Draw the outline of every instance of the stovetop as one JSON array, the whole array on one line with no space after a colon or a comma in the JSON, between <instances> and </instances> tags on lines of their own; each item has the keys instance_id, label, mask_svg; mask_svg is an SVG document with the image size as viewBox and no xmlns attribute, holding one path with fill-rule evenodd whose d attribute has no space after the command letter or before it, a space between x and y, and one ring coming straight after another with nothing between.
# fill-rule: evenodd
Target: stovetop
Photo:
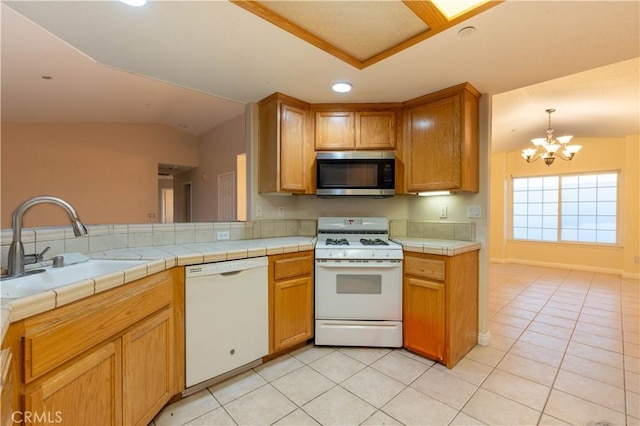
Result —
<instances>
[{"instance_id":1,"label":"stovetop","mask_svg":"<svg viewBox=\"0 0 640 426\"><path fill-rule=\"evenodd\" d=\"M402 247L389 239L387 218L379 217L323 217L318 219L318 239L316 245L315 259L402 259Z\"/></svg>"}]
</instances>

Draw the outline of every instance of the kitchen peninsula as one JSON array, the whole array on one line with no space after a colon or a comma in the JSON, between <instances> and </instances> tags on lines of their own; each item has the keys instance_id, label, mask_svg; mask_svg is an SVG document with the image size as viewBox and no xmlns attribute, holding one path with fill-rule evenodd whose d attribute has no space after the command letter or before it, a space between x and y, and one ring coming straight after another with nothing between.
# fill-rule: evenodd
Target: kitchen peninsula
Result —
<instances>
[{"instance_id":1,"label":"kitchen peninsula","mask_svg":"<svg viewBox=\"0 0 640 426\"><path fill-rule=\"evenodd\" d=\"M257 223L240 225L253 228L252 238L228 241L190 242L166 245L112 248L89 254L92 258L145 260L149 262L104 276L81 280L70 285L19 299L2 299L3 375L2 395L5 401L13 400L13 404L3 405L17 411L43 409L48 406L64 407L65 398L77 398L77 391L71 383L86 389L88 377L102 377L111 389L109 396L103 393L103 401L113 401L112 405L100 406L101 415L127 419L126 423L148 422L170 400L184 391L184 359L170 357L183 353L184 337L184 265L221 261L266 255L272 257L312 251L315 241L314 221L289 221L289 232L297 235L286 236L287 225L273 222L285 234L279 237L259 238L271 225ZM149 387L151 382L155 384L144 401L134 401L137 386ZM422 239L423 247L419 247L411 237L406 237L407 249L424 250L429 241ZM464 247L477 250L479 243L468 242L454 242L460 251ZM153 347L165 349L150 354L144 349L153 341ZM148 369L132 368L144 359ZM282 348L282 342L292 343L280 335L277 348ZM107 309L109 317L101 319L102 309ZM85 423L92 418L77 417ZM150 374L156 379L152 380L144 374ZM3 420L9 414L3 410Z\"/></svg>"}]
</instances>

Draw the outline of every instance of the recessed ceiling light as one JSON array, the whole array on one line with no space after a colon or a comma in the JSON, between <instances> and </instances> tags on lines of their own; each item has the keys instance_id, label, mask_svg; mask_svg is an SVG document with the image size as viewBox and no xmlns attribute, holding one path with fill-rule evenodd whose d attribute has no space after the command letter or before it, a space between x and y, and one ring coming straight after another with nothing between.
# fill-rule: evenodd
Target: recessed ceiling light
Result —
<instances>
[{"instance_id":1,"label":"recessed ceiling light","mask_svg":"<svg viewBox=\"0 0 640 426\"><path fill-rule=\"evenodd\" d=\"M458 31L458 33L459 37L463 38L467 38L471 36L475 33L476 29L475 27L471 26L467 26Z\"/></svg>"},{"instance_id":2,"label":"recessed ceiling light","mask_svg":"<svg viewBox=\"0 0 640 426\"><path fill-rule=\"evenodd\" d=\"M147 0L118 0L126 5L138 7L143 6L147 3Z\"/></svg>"},{"instance_id":3,"label":"recessed ceiling light","mask_svg":"<svg viewBox=\"0 0 640 426\"><path fill-rule=\"evenodd\" d=\"M352 90L352 86L350 83L346 82L337 82L332 85L332 90L339 93L344 93L348 92Z\"/></svg>"}]
</instances>

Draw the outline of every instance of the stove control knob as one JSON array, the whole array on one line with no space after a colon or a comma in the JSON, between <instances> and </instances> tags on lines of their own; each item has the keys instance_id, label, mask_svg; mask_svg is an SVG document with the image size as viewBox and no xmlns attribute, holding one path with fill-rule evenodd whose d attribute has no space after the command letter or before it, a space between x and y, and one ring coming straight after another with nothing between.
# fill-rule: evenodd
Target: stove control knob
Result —
<instances>
[{"instance_id":1,"label":"stove control knob","mask_svg":"<svg viewBox=\"0 0 640 426\"><path fill-rule=\"evenodd\" d=\"M333 257L334 254L333 251L328 251L328 255L329 257Z\"/></svg>"},{"instance_id":2,"label":"stove control knob","mask_svg":"<svg viewBox=\"0 0 640 426\"><path fill-rule=\"evenodd\" d=\"M347 256L347 252L345 249L342 254L342 256L346 258Z\"/></svg>"},{"instance_id":3,"label":"stove control knob","mask_svg":"<svg viewBox=\"0 0 640 426\"><path fill-rule=\"evenodd\" d=\"M372 250L371 253L371 257L375 257L375 253L376 254L374 250Z\"/></svg>"}]
</instances>

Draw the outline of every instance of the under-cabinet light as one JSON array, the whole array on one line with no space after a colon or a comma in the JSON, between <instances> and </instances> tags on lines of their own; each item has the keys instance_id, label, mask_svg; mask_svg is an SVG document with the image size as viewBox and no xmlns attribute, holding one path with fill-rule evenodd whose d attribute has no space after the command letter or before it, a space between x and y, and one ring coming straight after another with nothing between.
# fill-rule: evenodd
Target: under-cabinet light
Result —
<instances>
[{"instance_id":1,"label":"under-cabinet light","mask_svg":"<svg viewBox=\"0 0 640 426\"><path fill-rule=\"evenodd\" d=\"M430 191L426 192L419 192L418 195L421 196L434 196L451 195L451 192L449 191Z\"/></svg>"},{"instance_id":2,"label":"under-cabinet light","mask_svg":"<svg viewBox=\"0 0 640 426\"><path fill-rule=\"evenodd\" d=\"M143 6L147 3L147 0L118 0L126 5L138 7Z\"/></svg>"}]
</instances>

